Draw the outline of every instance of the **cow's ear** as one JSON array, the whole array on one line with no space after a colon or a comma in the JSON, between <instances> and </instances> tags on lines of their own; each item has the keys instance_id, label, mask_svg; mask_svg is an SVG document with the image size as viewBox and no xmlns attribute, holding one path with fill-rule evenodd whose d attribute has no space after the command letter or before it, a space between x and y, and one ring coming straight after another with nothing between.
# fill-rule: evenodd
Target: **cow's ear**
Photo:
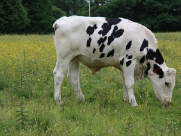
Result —
<instances>
[{"instance_id":1,"label":"cow's ear","mask_svg":"<svg viewBox=\"0 0 181 136\"><path fill-rule=\"evenodd\" d=\"M158 68L154 68L156 69L153 69L153 72L156 74L158 74Z\"/></svg>"},{"instance_id":2,"label":"cow's ear","mask_svg":"<svg viewBox=\"0 0 181 136\"><path fill-rule=\"evenodd\" d=\"M176 75L176 70L173 68L169 68L167 69L166 69L165 73L168 75Z\"/></svg>"},{"instance_id":3,"label":"cow's ear","mask_svg":"<svg viewBox=\"0 0 181 136\"><path fill-rule=\"evenodd\" d=\"M155 74L159 74L160 67L156 64L154 64L153 71Z\"/></svg>"}]
</instances>

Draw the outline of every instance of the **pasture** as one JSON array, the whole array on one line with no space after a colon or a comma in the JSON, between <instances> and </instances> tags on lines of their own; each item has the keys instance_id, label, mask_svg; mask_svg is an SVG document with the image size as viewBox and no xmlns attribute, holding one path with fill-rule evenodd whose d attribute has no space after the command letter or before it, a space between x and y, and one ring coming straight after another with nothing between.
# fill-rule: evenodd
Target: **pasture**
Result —
<instances>
[{"instance_id":1,"label":"pasture","mask_svg":"<svg viewBox=\"0 0 181 136\"><path fill-rule=\"evenodd\" d=\"M176 83L173 94L172 101L169 107L165 107L157 100L150 83L148 79L137 81L134 87L135 89L135 96L139 106L137 107L131 107L129 104L122 101L123 92L122 91L122 82L120 74L120 71L112 67L101 69L94 77L87 68L81 65L80 70L80 79L81 87L86 99L86 103L78 103L76 96L74 94L73 89L66 76L65 76L62 88L62 97L64 104L62 105L56 105L53 98L54 91L53 86L53 76L52 72L56 61L56 55L52 37L52 35L1 35L0 38L0 136L21 136L48 136L52 135L67 136L148 136L181 136L181 33L177 32L178 33L156 33L159 48L168 66L173 67L177 70Z\"/></svg>"}]
</instances>

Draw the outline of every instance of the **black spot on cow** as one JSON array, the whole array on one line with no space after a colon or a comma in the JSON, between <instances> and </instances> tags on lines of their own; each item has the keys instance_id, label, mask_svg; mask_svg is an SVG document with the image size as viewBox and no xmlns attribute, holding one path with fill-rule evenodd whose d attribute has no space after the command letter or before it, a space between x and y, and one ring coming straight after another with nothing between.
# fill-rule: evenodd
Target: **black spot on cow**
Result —
<instances>
[{"instance_id":1,"label":"black spot on cow","mask_svg":"<svg viewBox=\"0 0 181 136\"><path fill-rule=\"evenodd\" d=\"M155 51L154 51L151 49L149 49L147 53L146 58L149 60L155 60L156 63L160 64L160 65L164 63L164 60L159 50L158 49Z\"/></svg>"},{"instance_id":2,"label":"black spot on cow","mask_svg":"<svg viewBox=\"0 0 181 136\"><path fill-rule=\"evenodd\" d=\"M100 58L103 58L105 55L105 53L102 53L100 56Z\"/></svg>"},{"instance_id":3,"label":"black spot on cow","mask_svg":"<svg viewBox=\"0 0 181 136\"><path fill-rule=\"evenodd\" d=\"M89 36L92 35L97 28L97 27L96 23L92 28L92 26L88 26L87 30L86 31L88 35L89 33Z\"/></svg>"},{"instance_id":4,"label":"black spot on cow","mask_svg":"<svg viewBox=\"0 0 181 136\"><path fill-rule=\"evenodd\" d=\"M121 19L119 18L106 18L106 20L109 24L114 25L115 25L121 22Z\"/></svg>"},{"instance_id":5,"label":"black spot on cow","mask_svg":"<svg viewBox=\"0 0 181 136\"><path fill-rule=\"evenodd\" d=\"M156 58L155 62L159 64L163 64L164 60L159 50L157 48L155 55Z\"/></svg>"},{"instance_id":6,"label":"black spot on cow","mask_svg":"<svg viewBox=\"0 0 181 136\"><path fill-rule=\"evenodd\" d=\"M145 62L145 55L140 59L139 63L141 63L141 64Z\"/></svg>"},{"instance_id":7,"label":"black spot on cow","mask_svg":"<svg viewBox=\"0 0 181 136\"><path fill-rule=\"evenodd\" d=\"M115 37L113 38L118 38L119 37L123 34L124 30L122 29L116 30L119 28L116 26L115 25L113 33L111 34Z\"/></svg>"},{"instance_id":8,"label":"black spot on cow","mask_svg":"<svg viewBox=\"0 0 181 136\"><path fill-rule=\"evenodd\" d=\"M105 37L101 37L97 42L100 46L102 42L103 43L106 41L107 37L106 35Z\"/></svg>"},{"instance_id":9,"label":"black spot on cow","mask_svg":"<svg viewBox=\"0 0 181 136\"><path fill-rule=\"evenodd\" d=\"M105 36L111 29L111 25L107 24L109 23L104 23L102 26L103 30L98 32L100 33L98 34L102 34L102 36Z\"/></svg>"},{"instance_id":10,"label":"black spot on cow","mask_svg":"<svg viewBox=\"0 0 181 136\"><path fill-rule=\"evenodd\" d=\"M114 55L114 49L110 51L109 51L107 55L107 57L111 57L109 56L113 57Z\"/></svg>"},{"instance_id":11,"label":"black spot on cow","mask_svg":"<svg viewBox=\"0 0 181 136\"><path fill-rule=\"evenodd\" d=\"M120 61L120 65L123 66L124 62L124 58Z\"/></svg>"},{"instance_id":12,"label":"black spot on cow","mask_svg":"<svg viewBox=\"0 0 181 136\"><path fill-rule=\"evenodd\" d=\"M93 25L95 26L93 26L95 30L98 28L96 24Z\"/></svg>"},{"instance_id":13,"label":"black spot on cow","mask_svg":"<svg viewBox=\"0 0 181 136\"><path fill-rule=\"evenodd\" d=\"M104 50L105 46L106 45L102 44L99 49L100 53L101 52Z\"/></svg>"},{"instance_id":14,"label":"black spot on cow","mask_svg":"<svg viewBox=\"0 0 181 136\"><path fill-rule=\"evenodd\" d=\"M126 57L128 57L128 54L126 54Z\"/></svg>"},{"instance_id":15,"label":"black spot on cow","mask_svg":"<svg viewBox=\"0 0 181 136\"><path fill-rule=\"evenodd\" d=\"M163 78L164 74L164 73L160 67L156 64L154 64L153 71L154 73L159 75L159 78Z\"/></svg>"},{"instance_id":16,"label":"black spot on cow","mask_svg":"<svg viewBox=\"0 0 181 136\"><path fill-rule=\"evenodd\" d=\"M87 41L87 45L86 43L87 47L91 47L90 46L92 40L90 36L88 40Z\"/></svg>"},{"instance_id":17,"label":"black spot on cow","mask_svg":"<svg viewBox=\"0 0 181 136\"><path fill-rule=\"evenodd\" d=\"M111 35L111 36L108 37L108 43L106 44L110 45L111 43L112 42L113 42L115 38L119 38L121 36L123 36L121 35L125 32L124 31L123 29L119 29L119 31L117 26L115 26Z\"/></svg>"},{"instance_id":18,"label":"black spot on cow","mask_svg":"<svg viewBox=\"0 0 181 136\"><path fill-rule=\"evenodd\" d=\"M110 45L112 41L113 42L114 41L114 37L112 35L108 37L108 43L106 44Z\"/></svg>"},{"instance_id":19,"label":"black spot on cow","mask_svg":"<svg viewBox=\"0 0 181 136\"><path fill-rule=\"evenodd\" d=\"M145 73L147 75L148 75L148 71L149 71L151 67L150 62L147 62L146 66L147 64L147 67Z\"/></svg>"},{"instance_id":20,"label":"black spot on cow","mask_svg":"<svg viewBox=\"0 0 181 136\"><path fill-rule=\"evenodd\" d=\"M103 34L101 35L104 36L111 30L111 26L114 25L119 24L117 23L121 22L121 19L117 18L105 18L105 19L107 22L102 25L103 30L101 30L97 33L99 34Z\"/></svg>"},{"instance_id":21,"label":"black spot on cow","mask_svg":"<svg viewBox=\"0 0 181 136\"><path fill-rule=\"evenodd\" d=\"M96 49L94 47L93 52L94 53L95 53Z\"/></svg>"},{"instance_id":22,"label":"black spot on cow","mask_svg":"<svg viewBox=\"0 0 181 136\"><path fill-rule=\"evenodd\" d=\"M104 32L101 30L97 33L100 35Z\"/></svg>"},{"instance_id":23,"label":"black spot on cow","mask_svg":"<svg viewBox=\"0 0 181 136\"><path fill-rule=\"evenodd\" d=\"M131 45L132 45L132 41L129 41L127 45L126 46L126 50L130 49Z\"/></svg>"},{"instance_id":24,"label":"black spot on cow","mask_svg":"<svg viewBox=\"0 0 181 136\"><path fill-rule=\"evenodd\" d=\"M165 76L163 75L159 75L159 78L163 78Z\"/></svg>"},{"instance_id":25,"label":"black spot on cow","mask_svg":"<svg viewBox=\"0 0 181 136\"><path fill-rule=\"evenodd\" d=\"M134 56L130 55L126 57L129 59L133 59L131 58Z\"/></svg>"},{"instance_id":26,"label":"black spot on cow","mask_svg":"<svg viewBox=\"0 0 181 136\"><path fill-rule=\"evenodd\" d=\"M146 48L148 47L148 40L144 39L140 48L140 51L142 51Z\"/></svg>"},{"instance_id":27,"label":"black spot on cow","mask_svg":"<svg viewBox=\"0 0 181 136\"><path fill-rule=\"evenodd\" d=\"M133 61L130 60L126 62L126 66L128 67L131 63Z\"/></svg>"}]
</instances>

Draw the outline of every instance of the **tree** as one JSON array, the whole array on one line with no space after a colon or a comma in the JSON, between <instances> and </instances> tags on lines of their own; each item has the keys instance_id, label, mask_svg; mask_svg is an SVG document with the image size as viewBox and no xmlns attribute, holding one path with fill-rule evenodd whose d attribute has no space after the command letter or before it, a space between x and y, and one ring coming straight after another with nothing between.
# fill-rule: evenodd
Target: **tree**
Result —
<instances>
[{"instance_id":1,"label":"tree","mask_svg":"<svg viewBox=\"0 0 181 136\"><path fill-rule=\"evenodd\" d=\"M95 0L91 2L91 16L95 16L116 17L120 17L127 18L131 20L142 24L146 26L150 29L154 31L177 31L181 30L181 24L180 26L181 18L181 0L171 0L173 1L167 0ZM84 8L84 15L88 14L87 8L88 10L88 6L87 4Z\"/></svg>"},{"instance_id":2,"label":"tree","mask_svg":"<svg viewBox=\"0 0 181 136\"><path fill-rule=\"evenodd\" d=\"M27 16L27 13L23 6L22 7L21 0L1 0L0 3L0 33L20 33L20 31L28 25L30 21Z\"/></svg>"},{"instance_id":3,"label":"tree","mask_svg":"<svg viewBox=\"0 0 181 136\"><path fill-rule=\"evenodd\" d=\"M23 0L23 4L26 9L28 13L28 18L31 20L29 25L28 25L24 31L26 31L28 33L45 33L49 32L52 27L52 24L54 20L53 16L52 5L51 1L49 0Z\"/></svg>"},{"instance_id":4,"label":"tree","mask_svg":"<svg viewBox=\"0 0 181 136\"><path fill-rule=\"evenodd\" d=\"M85 7L83 6L87 4L85 0L53 0L53 5L55 5L62 10L65 11L67 16L76 15L81 15L82 13L82 8Z\"/></svg>"},{"instance_id":5,"label":"tree","mask_svg":"<svg viewBox=\"0 0 181 136\"><path fill-rule=\"evenodd\" d=\"M106 16L107 13L110 17L122 17L131 19L132 17L133 15L134 17L134 11L132 9L134 6L135 8L136 2L135 0L113 0L108 3L106 4L105 5L103 8L104 15Z\"/></svg>"},{"instance_id":6,"label":"tree","mask_svg":"<svg viewBox=\"0 0 181 136\"><path fill-rule=\"evenodd\" d=\"M91 16L97 16L114 17L124 17L128 18L129 16L129 18L133 15L134 11L132 9L136 4L136 0L91 0ZM83 15L88 15L88 4L84 6Z\"/></svg>"},{"instance_id":7,"label":"tree","mask_svg":"<svg viewBox=\"0 0 181 136\"><path fill-rule=\"evenodd\" d=\"M148 25L151 30L156 31L176 31L181 30L181 24L180 26L181 18L181 9L180 4L181 6L181 0L171 0L173 1L167 0L147 0L144 2L145 8L146 6L145 14L144 18L140 19L140 21L144 22L144 24Z\"/></svg>"},{"instance_id":8,"label":"tree","mask_svg":"<svg viewBox=\"0 0 181 136\"><path fill-rule=\"evenodd\" d=\"M55 20L63 16L66 16L66 12L65 12L56 6L52 6L53 18L53 20Z\"/></svg>"},{"instance_id":9,"label":"tree","mask_svg":"<svg viewBox=\"0 0 181 136\"><path fill-rule=\"evenodd\" d=\"M63 16L80 15L88 16L88 5L89 0L0 0L0 33L47 33L51 32L52 25L55 20ZM180 26L181 18L181 0L171 0L173 1L167 0L90 0L91 4L91 16L117 17L127 18L131 20L142 24L146 26L153 31L181 31L181 24Z\"/></svg>"}]
</instances>

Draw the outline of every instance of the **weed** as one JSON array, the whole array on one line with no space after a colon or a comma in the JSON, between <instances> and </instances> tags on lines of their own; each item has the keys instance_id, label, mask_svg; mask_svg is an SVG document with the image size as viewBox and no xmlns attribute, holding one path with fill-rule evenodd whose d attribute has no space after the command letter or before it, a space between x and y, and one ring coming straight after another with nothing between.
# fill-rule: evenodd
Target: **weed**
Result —
<instances>
[{"instance_id":1,"label":"weed","mask_svg":"<svg viewBox=\"0 0 181 136\"><path fill-rule=\"evenodd\" d=\"M147 105L148 99L148 91L146 87L145 86L145 82L142 80L139 81L140 85L139 83L139 88L138 97L137 96L138 100L137 98L138 101L139 106L141 104Z\"/></svg>"},{"instance_id":2,"label":"weed","mask_svg":"<svg viewBox=\"0 0 181 136\"><path fill-rule=\"evenodd\" d=\"M19 110L15 111L17 112L16 118L17 118L16 122L17 120L17 127L23 129L25 129L27 127L29 120L28 111L25 110L24 101L25 100L21 100L20 103L19 107L20 106Z\"/></svg>"},{"instance_id":3,"label":"weed","mask_svg":"<svg viewBox=\"0 0 181 136\"><path fill-rule=\"evenodd\" d=\"M131 114L127 119L124 125L123 130L125 134L125 135L129 136L134 135L133 132L134 126Z\"/></svg>"}]
</instances>

